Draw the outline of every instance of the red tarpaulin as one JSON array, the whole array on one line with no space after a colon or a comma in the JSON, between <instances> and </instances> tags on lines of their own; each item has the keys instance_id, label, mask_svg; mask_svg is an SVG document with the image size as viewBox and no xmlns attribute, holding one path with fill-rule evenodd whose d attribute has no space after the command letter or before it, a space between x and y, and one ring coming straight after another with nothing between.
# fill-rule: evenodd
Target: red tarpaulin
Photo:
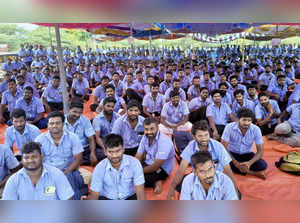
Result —
<instances>
[{"instance_id":1,"label":"red tarpaulin","mask_svg":"<svg viewBox=\"0 0 300 223\"><path fill-rule=\"evenodd\" d=\"M121 24L119 23L59 23L59 27L61 28L76 29L86 29L97 28L101 28L114 25ZM34 24L42 26L50 27L54 27L55 25L55 23L34 23Z\"/></svg>"}]
</instances>

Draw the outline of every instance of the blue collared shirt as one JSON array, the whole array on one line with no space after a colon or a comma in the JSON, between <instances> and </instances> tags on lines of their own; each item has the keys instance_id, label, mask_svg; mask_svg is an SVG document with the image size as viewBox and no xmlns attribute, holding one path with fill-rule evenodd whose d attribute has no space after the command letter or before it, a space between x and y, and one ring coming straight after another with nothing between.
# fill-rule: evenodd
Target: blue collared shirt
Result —
<instances>
[{"instance_id":1,"label":"blue collared shirt","mask_svg":"<svg viewBox=\"0 0 300 223\"><path fill-rule=\"evenodd\" d=\"M16 105L16 101L23 96L22 91L23 90L17 89L16 94L16 96L13 96L9 90L4 91L2 97L1 104L4 105L8 105L8 111L10 111L10 112L14 110Z\"/></svg>"},{"instance_id":2,"label":"blue collared shirt","mask_svg":"<svg viewBox=\"0 0 300 223\"><path fill-rule=\"evenodd\" d=\"M116 86L113 80L112 82L111 80L110 84L111 84L115 87L115 91L117 95L117 96L121 97L122 96L124 87L122 82L120 80Z\"/></svg>"},{"instance_id":3,"label":"blue collared shirt","mask_svg":"<svg viewBox=\"0 0 300 223\"><path fill-rule=\"evenodd\" d=\"M17 100L15 108L23 109L26 113L26 118L27 120L31 119L35 119L39 113L43 113L45 111L44 108L42 101L38 98L33 96L32 99L28 105L24 98L25 97L21 97L21 98Z\"/></svg>"},{"instance_id":4,"label":"blue collared shirt","mask_svg":"<svg viewBox=\"0 0 300 223\"><path fill-rule=\"evenodd\" d=\"M79 119L72 125L68 122L67 116L66 115L64 128L69 131L77 135L79 138L83 147L85 148L85 147L89 146L89 142L88 138L94 135L95 135L95 131L89 119L81 115Z\"/></svg>"},{"instance_id":5,"label":"blue collared shirt","mask_svg":"<svg viewBox=\"0 0 300 223\"><path fill-rule=\"evenodd\" d=\"M63 171L67 169L74 161L74 157L73 156L77 155L83 152L83 147L78 136L73 133L66 130L63 130L63 134L58 146L55 144L51 136L49 131L42 134L38 136L35 140L35 141L40 143L41 145L42 154L44 155L44 160L42 161L46 164L54 166L59 169Z\"/></svg>"},{"instance_id":6,"label":"blue collared shirt","mask_svg":"<svg viewBox=\"0 0 300 223\"><path fill-rule=\"evenodd\" d=\"M138 116L138 122L134 130L131 127L129 123L127 114L122 116L115 121L113 126L112 133L121 135L124 141L124 146L126 149L138 147L142 137L144 133L144 128L143 124L144 120L144 117L140 116Z\"/></svg>"},{"instance_id":7,"label":"blue collared shirt","mask_svg":"<svg viewBox=\"0 0 300 223\"><path fill-rule=\"evenodd\" d=\"M189 114L189 110L187 105L185 101L180 100L178 105L177 106L177 107L174 106L171 101L165 104L163 107L161 114L161 116L165 118L167 122L171 123L172 124L176 124L184 120L184 116Z\"/></svg>"},{"instance_id":8,"label":"blue collared shirt","mask_svg":"<svg viewBox=\"0 0 300 223\"><path fill-rule=\"evenodd\" d=\"M221 105L219 109L215 103L212 103L207 107L206 114L207 117L213 117L215 125L226 125L230 118L231 110L228 104L224 103L221 103Z\"/></svg>"},{"instance_id":9,"label":"blue collared shirt","mask_svg":"<svg viewBox=\"0 0 300 223\"><path fill-rule=\"evenodd\" d=\"M187 93L187 94L191 95L192 100L193 99L200 96L200 88L198 89L196 89L194 85L193 85L189 87Z\"/></svg>"},{"instance_id":10,"label":"blue collared shirt","mask_svg":"<svg viewBox=\"0 0 300 223\"><path fill-rule=\"evenodd\" d=\"M214 176L214 180L208 191L207 195L198 177L194 175L194 173L189 174L183 181L182 188L180 196L180 200L238 200L238 199L235 188L232 181L231 180L228 176L218 171L216 171Z\"/></svg>"},{"instance_id":11,"label":"blue collared shirt","mask_svg":"<svg viewBox=\"0 0 300 223\"><path fill-rule=\"evenodd\" d=\"M284 102L283 101L287 91L287 83L284 84L283 88L282 88L279 86L277 81L275 82L274 83L269 85L268 89L267 89L270 93L278 95L280 97L280 101Z\"/></svg>"},{"instance_id":12,"label":"blue collared shirt","mask_svg":"<svg viewBox=\"0 0 300 223\"><path fill-rule=\"evenodd\" d=\"M40 135L40 130L35 126L31 124L26 123L25 126L24 132L25 133L21 134L12 126L8 127L5 132L5 144L12 148L14 144L15 143L16 143L19 156L21 153L21 151L20 151L22 147L26 142L30 142L35 140L36 137Z\"/></svg>"},{"instance_id":13,"label":"blue collared shirt","mask_svg":"<svg viewBox=\"0 0 300 223\"><path fill-rule=\"evenodd\" d=\"M300 132L300 103L295 103L297 104L293 104L289 106L286 110L290 115L291 113L290 119L289 117L288 121L293 129L299 134Z\"/></svg>"},{"instance_id":14,"label":"blue collared shirt","mask_svg":"<svg viewBox=\"0 0 300 223\"><path fill-rule=\"evenodd\" d=\"M222 144L217 141L213 139L209 140L208 148L208 152L211 154L213 161L216 165L216 169L222 172L224 167L224 166L228 165L231 161L231 159L228 153ZM189 163L191 163L191 159L192 155L199 151L200 151L198 144L196 140L192 140L183 151L181 155L181 157Z\"/></svg>"},{"instance_id":15,"label":"blue collared shirt","mask_svg":"<svg viewBox=\"0 0 300 223\"><path fill-rule=\"evenodd\" d=\"M91 190L95 192L99 192L101 196L111 199L116 200L124 200L136 193L135 187L141 185L145 183L143 169L139 161L135 158L124 154L119 170L114 169L110 162L107 158L101 161L96 167L93 174L91 185Z\"/></svg>"},{"instance_id":16,"label":"blue collared shirt","mask_svg":"<svg viewBox=\"0 0 300 223\"><path fill-rule=\"evenodd\" d=\"M255 108L255 115L256 119L266 119L266 118L269 114L269 113L259 102ZM272 106L275 112L275 113L279 115L281 112L279 107L277 101L270 99L269 102ZM271 124L275 124L277 123L277 119L276 118L272 118L270 121Z\"/></svg>"},{"instance_id":17,"label":"blue collared shirt","mask_svg":"<svg viewBox=\"0 0 300 223\"><path fill-rule=\"evenodd\" d=\"M254 109L255 111L255 106L259 103L258 96L259 95L255 95L254 99L253 97L252 99L248 94L245 98L248 100L253 102L254 104Z\"/></svg>"},{"instance_id":18,"label":"blue collared shirt","mask_svg":"<svg viewBox=\"0 0 300 223\"><path fill-rule=\"evenodd\" d=\"M152 95L152 93L148 93L143 99L142 105L146 107L147 108L147 112L153 113L154 112L158 112L160 113L162 109L165 102L164 96L162 94L158 93L155 102Z\"/></svg>"},{"instance_id":19,"label":"blue collared shirt","mask_svg":"<svg viewBox=\"0 0 300 223\"><path fill-rule=\"evenodd\" d=\"M259 127L253 124L251 124L246 132L245 136L242 135L238 122L234 122L227 125L226 126L223 133L222 138L224 141L228 142L228 150L234 153L243 154L249 153L252 152L252 146L254 142L258 145L262 145L263 143L262 135L261 131Z\"/></svg>"},{"instance_id":20,"label":"blue collared shirt","mask_svg":"<svg viewBox=\"0 0 300 223\"><path fill-rule=\"evenodd\" d=\"M96 87L93 93L94 96L98 97L98 102L100 102L104 97L105 99L106 95L104 88L100 85Z\"/></svg>"},{"instance_id":21,"label":"blue collared shirt","mask_svg":"<svg viewBox=\"0 0 300 223\"><path fill-rule=\"evenodd\" d=\"M18 167L19 163L12 152L12 150L6 145L0 145L0 182L9 174L9 170L16 169L14 168Z\"/></svg>"},{"instance_id":22,"label":"blue collared shirt","mask_svg":"<svg viewBox=\"0 0 300 223\"><path fill-rule=\"evenodd\" d=\"M158 131L156 136L151 146L149 146L149 141L148 137L144 136L143 137L140 143L137 153L146 154L146 156L145 163L148 165L152 165L156 159L164 160L164 161L161 167L165 172L169 174L172 172L174 165L174 160L175 152L173 143L169 137L163 133L159 131Z\"/></svg>"},{"instance_id":23,"label":"blue collared shirt","mask_svg":"<svg viewBox=\"0 0 300 223\"><path fill-rule=\"evenodd\" d=\"M60 86L58 88L54 88L52 84L48 86L44 91L42 95L42 97L43 97L48 101L46 102L61 103L63 102L62 90Z\"/></svg>"},{"instance_id":24,"label":"blue collared shirt","mask_svg":"<svg viewBox=\"0 0 300 223\"><path fill-rule=\"evenodd\" d=\"M58 169L52 166L44 165L43 166L42 174L35 187L25 169L23 168L9 178L6 184L3 194L3 200L67 200L71 198L74 194L73 190L66 176Z\"/></svg>"},{"instance_id":25,"label":"blue collared shirt","mask_svg":"<svg viewBox=\"0 0 300 223\"><path fill-rule=\"evenodd\" d=\"M235 100L233 103L232 108L232 112L236 117L237 115L237 113L239 109L244 108L250 109L254 114L255 110L255 106L254 102L250 101L251 100L244 99L243 106L242 106Z\"/></svg>"},{"instance_id":26,"label":"blue collared shirt","mask_svg":"<svg viewBox=\"0 0 300 223\"><path fill-rule=\"evenodd\" d=\"M197 98L193 98L190 102L189 105L189 109L190 111L193 110L197 109L203 106L207 106L212 103L213 103L211 99L209 98L207 98L204 102L201 97L195 97Z\"/></svg>"},{"instance_id":27,"label":"blue collared shirt","mask_svg":"<svg viewBox=\"0 0 300 223\"><path fill-rule=\"evenodd\" d=\"M167 90L168 89L172 87L172 83L170 81L169 85L166 81L162 81L164 82L161 82L159 89L159 90L161 94L165 94Z\"/></svg>"},{"instance_id":28,"label":"blue collared shirt","mask_svg":"<svg viewBox=\"0 0 300 223\"><path fill-rule=\"evenodd\" d=\"M102 112L95 117L93 121L93 124L94 130L100 134L99 137L103 139L104 137L112 132L112 130L114 123L120 116L118 113L114 112L113 113L112 117L112 121L110 122L107 120L102 111Z\"/></svg>"},{"instance_id":29,"label":"blue collared shirt","mask_svg":"<svg viewBox=\"0 0 300 223\"><path fill-rule=\"evenodd\" d=\"M85 77L84 79L83 77L82 82L80 82L76 79L73 79L72 88L74 88L76 93L80 95L83 95L85 90L85 89L89 88L89 84L87 79Z\"/></svg>"}]
</instances>

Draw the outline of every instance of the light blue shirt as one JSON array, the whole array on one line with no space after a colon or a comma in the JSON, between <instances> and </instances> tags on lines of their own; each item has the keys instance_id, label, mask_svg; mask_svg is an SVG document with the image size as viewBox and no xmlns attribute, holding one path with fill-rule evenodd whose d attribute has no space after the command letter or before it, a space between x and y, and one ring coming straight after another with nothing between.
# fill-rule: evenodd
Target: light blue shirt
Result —
<instances>
[{"instance_id":1,"label":"light blue shirt","mask_svg":"<svg viewBox=\"0 0 300 223\"><path fill-rule=\"evenodd\" d=\"M15 109L16 108L22 109L24 110L26 114L26 118L27 120L31 119L35 119L39 113L43 113L45 111L44 108L42 101L38 98L33 96L32 99L28 105L23 97L17 100Z\"/></svg>"},{"instance_id":2,"label":"light blue shirt","mask_svg":"<svg viewBox=\"0 0 300 223\"><path fill-rule=\"evenodd\" d=\"M19 164L12 151L7 145L0 145L0 182L9 174L9 170L15 169Z\"/></svg>"},{"instance_id":3,"label":"light blue shirt","mask_svg":"<svg viewBox=\"0 0 300 223\"><path fill-rule=\"evenodd\" d=\"M171 173L174 167L174 162L175 152L173 143L169 137L163 133L159 131L158 131L156 136L151 146L149 146L149 141L148 137L144 136L143 137L140 143L137 153L146 154L145 164L149 165L149 166L153 164L156 159L164 160L164 161L161 167L167 174Z\"/></svg>"},{"instance_id":4,"label":"light blue shirt","mask_svg":"<svg viewBox=\"0 0 300 223\"><path fill-rule=\"evenodd\" d=\"M104 97L105 99L106 95L104 88L100 85L96 87L93 93L94 96L98 97L98 102L100 102Z\"/></svg>"},{"instance_id":5,"label":"light blue shirt","mask_svg":"<svg viewBox=\"0 0 300 223\"><path fill-rule=\"evenodd\" d=\"M8 127L5 132L5 144L12 148L14 144L15 143L16 143L19 156L21 153L21 151L20 151L22 147L26 142L30 142L35 140L36 137L40 135L40 130L35 126L31 124L26 123L25 126L24 132L25 133L21 134L12 126Z\"/></svg>"},{"instance_id":6,"label":"light blue shirt","mask_svg":"<svg viewBox=\"0 0 300 223\"><path fill-rule=\"evenodd\" d=\"M244 108L250 109L254 114L255 110L255 106L254 102L250 101L251 100L244 99L243 106L242 106L235 100L233 103L232 108L232 112L237 118L237 113L239 109Z\"/></svg>"},{"instance_id":7,"label":"light blue shirt","mask_svg":"<svg viewBox=\"0 0 300 223\"><path fill-rule=\"evenodd\" d=\"M66 200L71 198L74 194L73 190L66 176L58 169L52 166L43 165L43 169L41 177L34 187L29 176L24 168L23 168L16 173L10 177L6 184L3 194L3 200Z\"/></svg>"},{"instance_id":8,"label":"light blue shirt","mask_svg":"<svg viewBox=\"0 0 300 223\"><path fill-rule=\"evenodd\" d=\"M107 158L101 161L96 167L93 173L91 184L91 190L95 192L99 192L101 196L111 199L116 200L124 200L136 193L135 187L141 185L145 183L143 169L139 161L135 158L124 154L119 170L114 169L110 162Z\"/></svg>"},{"instance_id":9,"label":"light blue shirt","mask_svg":"<svg viewBox=\"0 0 300 223\"><path fill-rule=\"evenodd\" d=\"M152 95L152 93L148 93L143 99L142 105L146 107L147 108L147 112L151 113L155 112L159 112L160 113L162 109L165 102L164 96L162 94L158 93L155 102Z\"/></svg>"},{"instance_id":10,"label":"light blue shirt","mask_svg":"<svg viewBox=\"0 0 300 223\"><path fill-rule=\"evenodd\" d=\"M183 181L182 188L180 195L180 200L238 200L238 199L235 188L230 178L226 175L218 171L216 171L214 176L214 180L208 191L207 195L198 177L194 175L194 173L189 174Z\"/></svg>"},{"instance_id":11,"label":"light blue shirt","mask_svg":"<svg viewBox=\"0 0 300 223\"><path fill-rule=\"evenodd\" d=\"M163 107L161 114L161 116L165 118L167 122L171 123L172 124L176 124L184 120L184 116L189 114L189 110L187 105L184 101L180 100L178 105L177 106L177 107L174 106L171 101L165 104Z\"/></svg>"},{"instance_id":12,"label":"light blue shirt","mask_svg":"<svg viewBox=\"0 0 300 223\"><path fill-rule=\"evenodd\" d=\"M189 106L189 110L194 110L199 108L203 106L207 106L212 103L213 103L211 99L209 98L207 98L204 102L201 97L197 97L195 98L194 98L190 101Z\"/></svg>"},{"instance_id":13,"label":"light blue shirt","mask_svg":"<svg viewBox=\"0 0 300 223\"><path fill-rule=\"evenodd\" d=\"M261 131L259 127L253 124L251 124L246 132L245 136L242 135L238 122L234 122L229 124L225 127L222 137L222 140L228 142L228 150L234 153L240 154L244 154L252 152L252 146L254 142L258 145L262 145L263 143L262 135Z\"/></svg>"},{"instance_id":14,"label":"light blue shirt","mask_svg":"<svg viewBox=\"0 0 300 223\"><path fill-rule=\"evenodd\" d=\"M216 164L216 169L222 172L224 167L225 166L230 165L228 164L232 161L228 153L222 144L217 141L213 139L209 140L208 148L208 152L211 154L213 162ZM200 151L198 144L196 140L192 140L183 151L181 155L181 157L189 163L191 163L191 159L192 155L199 151Z\"/></svg>"},{"instance_id":15,"label":"light blue shirt","mask_svg":"<svg viewBox=\"0 0 300 223\"><path fill-rule=\"evenodd\" d=\"M103 112L102 112L96 116L93 121L93 126L95 131L98 132L99 132L99 137L103 139L104 137L112 132L112 130L114 123L120 116L118 113L114 112L113 111L112 120L110 123L105 117Z\"/></svg>"},{"instance_id":16,"label":"light blue shirt","mask_svg":"<svg viewBox=\"0 0 300 223\"><path fill-rule=\"evenodd\" d=\"M192 99L193 99L200 96L200 89L196 89L194 85L193 85L189 87L187 93L187 94L191 95Z\"/></svg>"},{"instance_id":17,"label":"light blue shirt","mask_svg":"<svg viewBox=\"0 0 300 223\"><path fill-rule=\"evenodd\" d=\"M87 79L83 78L82 81L83 82L79 82L77 79L73 79L72 88L74 88L76 93L80 95L83 95L86 88L89 88L89 84Z\"/></svg>"},{"instance_id":18,"label":"light blue shirt","mask_svg":"<svg viewBox=\"0 0 300 223\"><path fill-rule=\"evenodd\" d=\"M54 166L59 169L63 171L69 167L74 161L74 157L73 156L77 155L83 152L83 147L78 136L71 132L65 130L64 129L63 134L58 146L55 144L51 136L49 131L42 134L38 136L35 140L35 141L40 143L41 145L42 154L44 155L44 163L50 165Z\"/></svg>"},{"instance_id":19,"label":"light blue shirt","mask_svg":"<svg viewBox=\"0 0 300 223\"><path fill-rule=\"evenodd\" d=\"M164 81L160 83L160 88L159 89L160 93L165 94L165 93L167 90L168 89L172 87L172 83L169 83L169 84L165 81Z\"/></svg>"},{"instance_id":20,"label":"light blue shirt","mask_svg":"<svg viewBox=\"0 0 300 223\"><path fill-rule=\"evenodd\" d=\"M121 97L123 93L123 88L124 90L123 84L120 80L116 86L114 82L115 81L111 81L111 82L108 83L111 84L115 87L115 91L118 96Z\"/></svg>"},{"instance_id":21,"label":"light blue shirt","mask_svg":"<svg viewBox=\"0 0 300 223\"><path fill-rule=\"evenodd\" d=\"M72 125L69 122L66 115L64 128L70 132L71 132L77 135L79 138L83 147L85 148L85 147L89 146L89 142L88 138L94 135L95 135L95 131L89 119L81 115L79 119Z\"/></svg>"},{"instance_id":22,"label":"light blue shirt","mask_svg":"<svg viewBox=\"0 0 300 223\"><path fill-rule=\"evenodd\" d=\"M284 84L283 88L282 88L279 86L277 81L272 84L269 84L269 86L267 90L271 93L274 94L278 95L280 97L280 101L284 102L283 101L287 91L287 83Z\"/></svg>"},{"instance_id":23,"label":"light blue shirt","mask_svg":"<svg viewBox=\"0 0 300 223\"><path fill-rule=\"evenodd\" d=\"M300 103L295 103L297 104L293 104L289 106L286 110L290 115L291 113L290 119L289 117L288 121L293 129L299 134L300 132Z\"/></svg>"},{"instance_id":24,"label":"light blue shirt","mask_svg":"<svg viewBox=\"0 0 300 223\"><path fill-rule=\"evenodd\" d=\"M4 91L2 97L1 104L4 105L8 105L8 111L10 111L10 112L14 110L16 105L16 101L23 96L22 90L18 89L17 88L16 95L17 96L13 96L9 90Z\"/></svg>"},{"instance_id":25,"label":"light blue shirt","mask_svg":"<svg viewBox=\"0 0 300 223\"><path fill-rule=\"evenodd\" d=\"M144 134L144 128L143 123L144 121L144 117L140 116L138 116L138 122L134 130L131 127L129 123L127 114L122 116L115 121L113 126L112 133L121 135L124 141L124 146L126 149L138 147L142 137Z\"/></svg>"},{"instance_id":26,"label":"light blue shirt","mask_svg":"<svg viewBox=\"0 0 300 223\"><path fill-rule=\"evenodd\" d=\"M58 103L62 103L63 101L63 99L62 90L60 86L58 88L54 88L52 84L48 86L44 91L42 95L42 97L43 97L48 101L46 102Z\"/></svg>"},{"instance_id":27,"label":"light blue shirt","mask_svg":"<svg viewBox=\"0 0 300 223\"><path fill-rule=\"evenodd\" d=\"M255 108L255 115L256 119L266 119L266 118L269 114L269 112L259 103ZM270 99L269 102L272 106L275 112L275 113L279 115L281 112L279 107L277 101ZM272 118L270 121L271 124L273 125L277 123L277 119L276 118Z\"/></svg>"},{"instance_id":28,"label":"light blue shirt","mask_svg":"<svg viewBox=\"0 0 300 223\"><path fill-rule=\"evenodd\" d=\"M231 110L228 104L224 103L221 103L221 105L219 109L214 102L207 107L206 114L207 117L213 117L215 125L226 125L230 118Z\"/></svg>"}]
</instances>

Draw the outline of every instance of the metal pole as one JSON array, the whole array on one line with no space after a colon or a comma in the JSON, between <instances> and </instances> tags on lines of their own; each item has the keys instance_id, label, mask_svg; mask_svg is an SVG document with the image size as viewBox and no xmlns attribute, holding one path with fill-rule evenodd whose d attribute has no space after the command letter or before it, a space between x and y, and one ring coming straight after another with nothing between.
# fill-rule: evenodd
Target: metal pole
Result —
<instances>
[{"instance_id":1,"label":"metal pole","mask_svg":"<svg viewBox=\"0 0 300 223\"><path fill-rule=\"evenodd\" d=\"M63 101L64 113L67 114L69 110L68 101L68 94L66 86L66 77L64 65L63 58L61 43L60 32L58 23L55 23L56 40L57 44L57 51L59 66L61 85L62 89L63 97Z\"/></svg>"},{"instance_id":2,"label":"metal pole","mask_svg":"<svg viewBox=\"0 0 300 223\"><path fill-rule=\"evenodd\" d=\"M153 57L152 54L153 56L152 51L152 37L151 32L150 30L149 41L150 46L149 53L150 59L151 61Z\"/></svg>"}]
</instances>

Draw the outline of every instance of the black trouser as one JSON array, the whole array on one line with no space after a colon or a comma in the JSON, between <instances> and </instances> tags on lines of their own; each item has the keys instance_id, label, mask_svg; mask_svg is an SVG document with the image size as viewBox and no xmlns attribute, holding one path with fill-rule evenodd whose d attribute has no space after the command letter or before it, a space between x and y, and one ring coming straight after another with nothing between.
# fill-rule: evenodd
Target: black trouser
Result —
<instances>
[{"instance_id":1,"label":"black trouser","mask_svg":"<svg viewBox=\"0 0 300 223\"><path fill-rule=\"evenodd\" d=\"M273 133L276 126L276 124L271 125L267 124L266 124L262 126L260 126L260 127L262 134L263 135L267 135Z\"/></svg>"},{"instance_id":2,"label":"black trouser","mask_svg":"<svg viewBox=\"0 0 300 223\"><path fill-rule=\"evenodd\" d=\"M145 187L154 187L156 182L159 181L165 180L169 175L167 173L163 168L160 168L159 170L153 173L150 173L144 174L145 178ZM143 163L143 167L149 166L147 164Z\"/></svg>"},{"instance_id":3,"label":"black trouser","mask_svg":"<svg viewBox=\"0 0 300 223\"><path fill-rule=\"evenodd\" d=\"M203 106L199 108L195 111L190 113L189 116L189 121L193 124L197 122L198 121L202 120L206 120L206 106Z\"/></svg>"},{"instance_id":4,"label":"black trouser","mask_svg":"<svg viewBox=\"0 0 300 223\"><path fill-rule=\"evenodd\" d=\"M215 125L217 130L220 137L222 137L223 132L225 128L225 125Z\"/></svg>"},{"instance_id":5,"label":"black trouser","mask_svg":"<svg viewBox=\"0 0 300 223\"><path fill-rule=\"evenodd\" d=\"M8 108L5 108L3 114L3 119L4 117L6 124L10 119L10 111L9 113Z\"/></svg>"},{"instance_id":6,"label":"black trouser","mask_svg":"<svg viewBox=\"0 0 300 223\"><path fill-rule=\"evenodd\" d=\"M51 112L54 111L59 111L63 110L63 103L62 102L58 103L54 102L48 102L48 104L51 110Z\"/></svg>"},{"instance_id":7,"label":"black trouser","mask_svg":"<svg viewBox=\"0 0 300 223\"><path fill-rule=\"evenodd\" d=\"M90 154L91 152L89 146L84 148L83 157L82 164L80 165L90 165ZM97 159L99 162L105 158L105 155L103 149L97 148L97 146L95 151Z\"/></svg>"},{"instance_id":8,"label":"black trouser","mask_svg":"<svg viewBox=\"0 0 300 223\"><path fill-rule=\"evenodd\" d=\"M83 95L77 94L76 92L74 93L76 97L82 98ZM85 95L84 100L88 101L89 99L89 95Z\"/></svg>"},{"instance_id":9,"label":"black trouser","mask_svg":"<svg viewBox=\"0 0 300 223\"><path fill-rule=\"evenodd\" d=\"M137 200L137 195L135 194L131 196L124 200ZM113 200L111 199L107 198L103 196L101 196L100 195L99 200Z\"/></svg>"},{"instance_id":10,"label":"black trouser","mask_svg":"<svg viewBox=\"0 0 300 223\"><path fill-rule=\"evenodd\" d=\"M132 156L135 156L137 152L138 148L139 147L135 147L133 148L125 148L125 150L124 154Z\"/></svg>"},{"instance_id":11,"label":"black trouser","mask_svg":"<svg viewBox=\"0 0 300 223\"><path fill-rule=\"evenodd\" d=\"M244 154L239 154L231 152L230 153L234 159L241 163L243 162L247 162L251 160L255 155L253 152ZM257 172L262 171L266 169L267 169L267 164L263 159L259 159L259 160L252 164L249 169L252 171ZM242 173L237 167L236 168L232 162L230 162L230 165L233 172L243 175L246 175L246 173Z\"/></svg>"}]
</instances>

